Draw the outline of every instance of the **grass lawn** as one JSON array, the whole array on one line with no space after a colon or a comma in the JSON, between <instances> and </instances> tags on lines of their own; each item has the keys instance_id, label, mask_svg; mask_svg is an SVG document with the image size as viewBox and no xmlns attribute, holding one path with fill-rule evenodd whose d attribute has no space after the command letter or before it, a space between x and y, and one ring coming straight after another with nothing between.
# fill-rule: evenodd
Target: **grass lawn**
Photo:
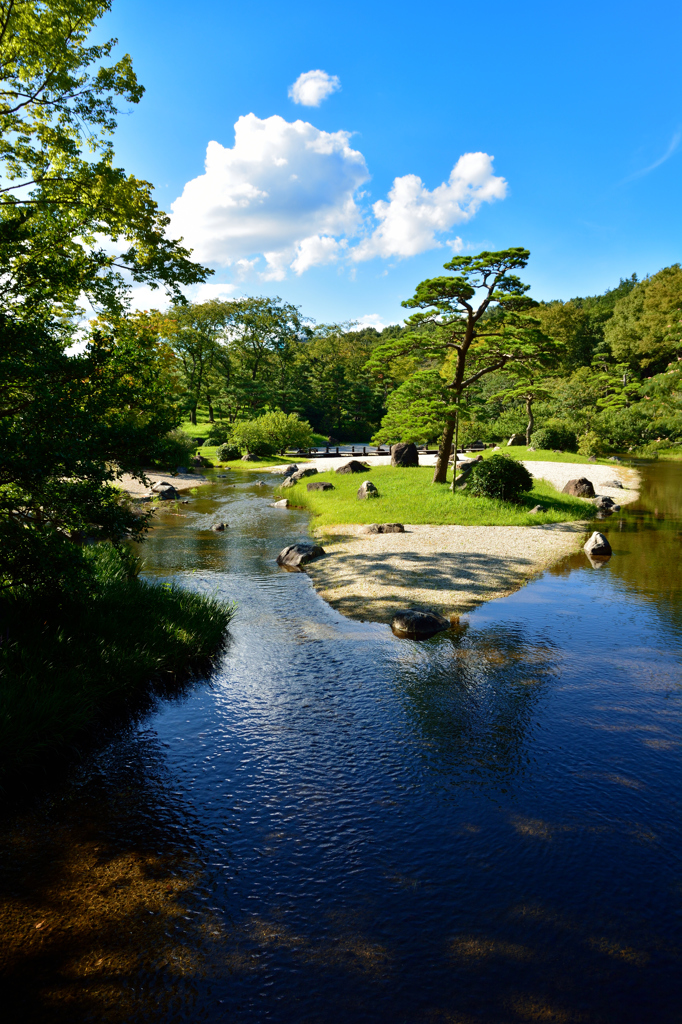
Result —
<instances>
[{"instance_id":1,"label":"grass lawn","mask_svg":"<svg viewBox=\"0 0 682 1024\"><path fill-rule=\"evenodd\" d=\"M216 467L247 471L254 470L259 470L266 466L272 466L280 464L288 465L294 462L301 465L309 460L290 457L269 456L253 461L243 462L241 459L223 462L218 461L216 454L219 446L203 446L198 450L201 455L213 462Z\"/></svg>"},{"instance_id":2,"label":"grass lawn","mask_svg":"<svg viewBox=\"0 0 682 1024\"><path fill-rule=\"evenodd\" d=\"M569 452L563 452L558 454L551 450L539 450L531 451L525 446L500 447L500 452L495 454L502 453L516 460L529 461L561 462L566 463L594 464L611 465L611 460L607 458L601 458L591 461L588 457ZM489 449L482 453L485 458L495 453ZM468 453L468 457L472 457L475 453Z\"/></svg>"},{"instance_id":3,"label":"grass lawn","mask_svg":"<svg viewBox=\"0 0 682 1024\"><path fill-rule=\"evenodd\" d=\"M335 491L306 491L308 479L282 491L292 505L303 506L316 516L311 525L315 527L346 523L394 522L435 525L508 525L529 526L587 519L595 516L596 510L590 503L557 492L547 481L535 480L533 490L521 498L518 504L467 495L465 491L452 494L448 486L432 484L433 467L402 469L384 466L369 469L365 474L344 475L329 471L315 476L314 481L331 481ZM357 491L363 479L372 479L381 497L361 501L357 500ZM542 503L548 510L544 513L530 515L530 508Z\"/></svg>"}]
</instances>

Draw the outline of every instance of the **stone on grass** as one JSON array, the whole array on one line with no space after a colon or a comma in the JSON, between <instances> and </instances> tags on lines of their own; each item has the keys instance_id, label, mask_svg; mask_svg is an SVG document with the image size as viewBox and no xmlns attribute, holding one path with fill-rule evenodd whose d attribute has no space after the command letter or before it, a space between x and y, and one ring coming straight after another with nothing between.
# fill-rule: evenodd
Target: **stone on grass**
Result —
<instances>
[{"instance_id":1,"label":"stone on grass","mask_svg":"<svg viewBox=\"0 0 682 1024\"><path fill-rule=\"evenodd\" d=\"M404 533L405 531L403 524L397 523L376 524L374 523L363 527L360 532L366 534L379 534Z\"/></svg>"},{"instance_id":2,"label":"stone on grass","mask_svg":"<svg viewBox=\"0 0 682 1024\"><path fill-rule=\"evenodd\" d=\"M335 489L333 484L329 482L311 482L307 484L307 491L327 491Z\"/></svg>"},{"instance_id":3,"label":"stone on grass","mask_svg":"<svg viewBox=\"0 0 682 1024\"><path fill-rule=\"evenodd\" d=\"M542 513L546 511L545 507L539 504L530 510L529 514L535 514Z\"/></svg>"},{"instance_id":4,"label":"stone on grass","mask_svg":"<svg viewBox=\"0 0 682 1024\"><path fill-rule=\"evenodd\" d=\"M379 493L375 485L369 480L363 481L363 482L358 490L357 495L358 500L362 500L370 498L379 498Z\"/></svg>"},{"instance_id":5,"label":"stone on grass","mask_svg":"<svg viewBox=\"0 0 682 1024\"><path fill-rule=\"evenodd\" d=\"M247 452L241 457L241 461L258 461L258 456L252 453Z\"/></svg>"},{"instance_id":6,"label":"stone on grass","mask_svg":"<svg viewBox=\"0 0 682 1024\"><path fill-rule=\"evenodd\" d=\"M356 460L350 460L350 461L341 466L336 469L336 473L341 474L352 474L364 472L371 468L371 467Z\"/></svg>"},{"instance_id":7,"label":"stone on grass","mask_svg":"<svg viewBox=\"0 0 682 1024\"><path fill-rule=\"evenodd\" d=\"M287 498L282 499L277 501L273 503L271 507L280 508L286 508L289 506L289 502Z\"/></svg>"},{"instance_id":8,"label":"stone on grass","mask_svg":"<svg viewBox=\"0 0 682 1024\"><path fill-rule=\"evenodd\" d=\"M506 446L522 446L526 444L526 439L525 435L521 434L513 434L509 439Z\"/></svg>"},{"instance_id":9,"label":"stone on grass","mask_svg":"<svg viewBox=\"0 0 682 1024\"><path fill-rule=\"evenodd\" d=\"M392 621L392 629L395 634L412 639L425 639L439 632L450 628L451 622L439 613L427 608L415 608L397 612Z\"/></svg>"},{"instance_id":10,"label":"stone on grass","mask_svg":"<svg viewBox=\"0 0 682 1024\"><path fill-rule=\"evenodd\" d=\"M399 443L391 446L391 465L395 467L419 467L418 449L414 443Z\"/></svg>"},{"instance_id":11,"label":"stone on grass","mask_svg":"<svg viewBox=\"0 0 682 1024\"><path fill-rule=\"evenodd\" d=\"M588 556L601 558L604 557L610 557L612 554L612 548L606 536L596 530L584 545L584 549Z\"/></svg>"},{"instance_id":12,"label":"stone on grass","mask_svg":"<svg viewBox=\"0 0 682 1024\"><path fill-rule=\"evenodd\" d=\"M318 475L318 470L313 467L305 467L287 476L286 476L281 486L284 488L293 486L308 476Z\"/></svg>"},{"instance_id":13,"label":"stone on grass","mask_svg":"<svg viewBox=\"0 0 682 1024\"><path fill-rule=\"evenodd\" d=\"M211 527L212 531L219 532L223 532L226 528L228 524L222 522L215 524Z\"/></svg>"},{"instance_id":14,"label":"stone on grass","mask_svg":"<svg viewBox=\"0 0 682 1024\"><path fill-rule=\"evenodd\" d=\"M282 550L277 558L277 564L291 571L303 571L300 567L324 555L326 551L319 545L308 543L297 543L289 546Z\"/></svg>"},{"instance_id":15,"label":"stone on grass","mask_svg":"<svg viewBox=\"0 0 682 1024\"><path fill-rule=\"evenodd\" d=\"M584 477L569 480L563 488L561 492L575 497L592 498L596 495L591 481Z\"/></svg>"}]
</instances>

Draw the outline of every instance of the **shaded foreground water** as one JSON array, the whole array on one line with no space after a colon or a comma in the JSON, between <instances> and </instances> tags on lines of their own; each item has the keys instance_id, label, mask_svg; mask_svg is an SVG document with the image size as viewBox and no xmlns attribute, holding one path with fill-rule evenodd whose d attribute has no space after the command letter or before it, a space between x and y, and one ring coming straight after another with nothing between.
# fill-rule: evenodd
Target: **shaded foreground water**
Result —
<instances>
[{"instance_id":1,"label":"shaded foreground water","mask_svg":"<svg viewBox=\"0 0 682 1024\"><path fill-rule=\"evenodd\" d=\"M307 576L283 573L273 562L279 550L308 529L304 513L270 508L273 487L235 473L182 508L183 518L165 511L144 551L147 572L239 601L229 646L214 676L127 729L31 810L4 822L1 847L3 1007L21 1021L188 1022L511 1022L679 1022L682 1003L680 771L682 465L671 463L648 466L640 502L602 524L616 552L608 565L595 570L580 553L510 597L481 607L457 630L420 643L395 638L385 626L348 622L318 599ZM217 519L230 523L224 535L208 532Z\"/></svg>"}]
</instances>

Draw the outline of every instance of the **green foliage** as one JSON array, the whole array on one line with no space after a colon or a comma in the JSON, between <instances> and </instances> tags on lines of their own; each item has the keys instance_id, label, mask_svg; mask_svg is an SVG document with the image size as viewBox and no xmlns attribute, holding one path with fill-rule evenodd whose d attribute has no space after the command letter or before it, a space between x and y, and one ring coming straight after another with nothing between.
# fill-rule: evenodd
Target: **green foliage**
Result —
<instances>
[{"instance_id":1,"label":"green foliage","mask_svg":"<svg viewBox=\"0 0 682 1024\"><path fill-rule=\"evenodd\" d=\"M560 450L575 451L577 448L577 440L575 432L565 424L549 425L549 424L534 433L531 437L531 446L537 449L552 450L558 449Z\"/></svg>"},{"instance_id":2,"label":"green foliage","mask_svg":"<svg viewBox=\"0 0 682 1024\"><path fill-rule=\"evenodd\" d=\"M15 588L0 595L3 642L0 646L0 778L4 784L10 771L17 776L57 755L69 754L112 715L140 706L140 701L149 698L164 676L171 678L175 690L186 672L219 650L234 610L232 606L177 587L140 580L136 560L128 549L104 544L85 549L74 547L73 583L58 599L27 588Z\"/></svg>"},{"instance_id":3,"label":"green foliage","mask_svg":"<svg viewBox=\"0 0 682 1024\"><path fill-rule=\"evenodd\" d=\"M677 263L638 283L626 296L619 300L605 329L605 338L610 347L613 358L634 368L651 368L664 369L666 364L682 352L682 267Z\"/></svg>"},{"instance_id":4,"label":"green foliage","mask_svg":"<svg viewBox=\"0 0 682 1024\"><path fill-rule=\"evenodd\" d=\"M605 454L606 448L603 438L594 430L589 430L581 434L578 440L578 454L589 457L597 457Z\"/></svg>"},{"instance_id":5,"label":"green foliage","mask_svg":"<svg viewBox=\"0 0 682 1024\"><path fill-rule=\"evenodd\" d=\"M532 490L533 482L531 475L523 465L500 454L495 454L478 464L471 470L467 487L469 493L475 496L493 498L503 501L516 501L523 492Z\"/></svg>"},{"instance_id":6,"label":"green foliage","mask_svg":"<svg viewBox=\"0 0 682 1024\"><path fill-rule=\"evenodd\" d=\"M397 441L425 443L439 437L446 419L454 414L453 396L439 372L435 370L415 372L389 396L387 403L387 412L382 420L380 429L371 437L374 443Z\"/></svg>"},{"instance_id":7,"label":"green foliage","mask_svg":"<svg viewBox=\"0 0 682 1024\"><path fill-rule=\"evenodd\" d=\"M136 283L163 284L181 300L181 286L202 281L211 273L191 262L188 251L165 236L169 220L154 203L152 186L115 167L110 137L116 125L118 99L137 104L144 93L135 76L129 54L108 65L116 39L97 45L90 42L94 24L110 10L110 0L0 0L0 309L46 316L57 306L69 313L83 292L95 306L119 312L127 291L122 272L127 272Z\"/></svg>"},{"instance_id":8,"label":"green foliage","mask_svg":"<svg viewBox=\"0 0 682 1024\"><path fill-rule=\"evenodd\" d=\"M328 525L348 523L396 522L411 524L511 525L527 526L583 519L593 516L596 510L584 501L561 494L543 480L533 481L533 490L522 494L516 503L477 496L457 490L454 494L446 487L431 486L432 466L402 469L385 466L370 469L368 475L378 488L380 497L370 502L357 501L358 476L321 473L314 479L334 483L334 491L307 491L305 481L283 492L292 503L310 510L315 517L312 524L315 529ZM540 501L548 510L531 516L530 511Z\"/></svg>"},{"instance_id":9,"label":"green foliage","mask_svg":"<svg viewBox=\"0 0 682 1024\"><path fill-rule=\"evenodd\" d=\"M308 423L300 420L297 414L287 414L280 411L274 411L263 414L255 420L239 422L233 426L231 442L245 452L250 452L260 457L284 452L287 448L306 448L312 446L313 436L312 429Z\"/></svg>"},{"instance_id":10,"label":"green foliage","mask_svg":"<svg viewBox=\"0 0 682 1024\"><path fill-rule=\"evenodd\" d=\"M155 465L161 468L189 467L190 459L196 448L196 442L190 435L179 429L174 429L154 442L153 449L150 453L149 460L150 465Z\"/></svg>"},{"instance_id":11,"label":"green foliage","mask_svg":"<svg viewBox=\"0 0 682 1024\"><path fill-rule=\"evenodd\" d=\"M241 457L241 449L235 444L227 442L229 443L224 443L217 448L216 455L217 460L221 462L225 462L237 460Z\"/></svg>"}]
</instances>

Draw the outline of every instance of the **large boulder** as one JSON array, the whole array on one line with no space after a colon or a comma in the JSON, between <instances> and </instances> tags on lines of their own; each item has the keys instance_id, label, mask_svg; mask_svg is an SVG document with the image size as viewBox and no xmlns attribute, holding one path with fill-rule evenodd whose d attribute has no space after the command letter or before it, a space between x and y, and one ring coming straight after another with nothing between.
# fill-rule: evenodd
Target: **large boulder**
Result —
<instances>
[{"instance_id":1,"label":"large boulder","mask_svg":"<svg viewBox=\"0 0 682 1024\"><path fill-rule=\"evenodd\" d=\"M596 495L591 481L584 477L569 480L563 488L563 493L573 496L584 498L592 498Z\"/></svg>"},{"instance_id":2,"label":"large boulder","mask_svg":"<svg viewBox=\"0 0 682 1024\"><path fill-rule=\"evenodd\" d=\"M286 477L291 476L299 470L299 466L296 464L290 464L283 468L282 474Z\"/></svg>"},{"instance_id":3,"label":"large boulder","mask_svg":"<svg viewBox=\"0 0 682 1024\"><path fill-rule=\"evenodd\" d=\"M326 482L309 482L307 485L307 491L327 491L335 489L333 484L325 481Z\"/></svg>"},{"instance_id":4,"label":"large boulder","mask_svg":"<svg viewBox=\"0 0 682 1024\"><path fill-rule=\"evenodd\" d=\"M360 532L364 534L379 534L404 533L405 531L403 524L397 523L388 523L384 524L371 524L362 528Z\"/></svg>"},{"instance_id":5,"label":"large boulder","mask_svg":"<svg viewBox=\"0 0 682 1024\"><path fill-rule=\"evenodd\" d=\"M336 473L341 474L352 474L365 472L371 467L356 460L350 460L350 461L341 466L336 469Z\"/></svg>"},{"instance_id":6,"label":"large boulder","mask_svg":"<svg viewBox=\"0 0 682 1024\"><path fill-rule=\"evenodd\" d=\"M258 456L252 453L248 452L241 457L241 461L245 461L249 462L258 461Z\"/></svg>"},{"instance_id":7,"label":"large boulder","mask_svg":"<svg viewBox=\"0 0 682 1024\"><path fill-rule=\"evenodd\" d=\"M369 480L363 481L363 482L358 490L357 495L358 500L362 500L372 498L379 498L379 493L375 485Z\"/></svg>"},{"instance_id":8,"label":"large boulder","mask_svg":"<svg viewBox=\"0 0 682 1024\"><path fill-rule=\"evenodd\" d=\"M282 488L294 486L296 484L307 477L319 474L318 471L315 467L305 467L287 476L286 476L281 486Z\"/></svg>"},{"instance_id":9,"label":"large boulder","mask_svg":"<svg viewBox=\"0 0 682 1024\"><path fill-rule=\"evenodd\" d=\"M391 446L391 465L395 467L415 467L419 466L419 460L417 446L413 443L399 443Z\"/></svg>"},{"instance_id":10,"label":"large boulder","mask_svg":"<svg viewBox=\"0 0 682 1024\"><path fill-rule=\"evenodd\" d=\"M451 627L451 622L439 613L427 608L417 608L398 612L392 620L392 630L399 636L414 639L424 639Z\"/></svg>"},{"instance_id":11,"label":"large boulder","mask_svg":"<svg viewBox=\"0 0 682 1024\"><path fill-rule=\"evenodd\" d=\"M522 446L526 444L526 439L525 435L516 433L512 435L507 442L507 446Z\"/></svg>"},{"instance_id":12,"label":"large boulder","mask_svg":"<svg viewBox=\"0 0 682 1024\"><path fill-rule=\"evenodd\" d=\"M595 530L584 546L585 551L591 558L603 558L612 556L612 548L606 536Z\"/></svg>"},{"instance_id":13,"label":"large boulder","mask_svg":"<svg viewBox=\"0 0 682 1024\"><path fill-rule=\"evenodd\" d=\"M160 500L177 500L179 497L179 493L173 485L165 481L159 481L153 485L151 489L154 495Z\"/></svg>"},{"instance_id":14,"label":"large boulder","mask_svg":"<svg viewBox=\"0 0 682 1024\"><path fill-rule=\"evenodd\" d=\"M297 543L289 546L281 551L277 558L277 564L291 571L302 571L301 566L305 565L322 556L326 553L320 545L309 543Z\"/></svg>"}]
</instances>

